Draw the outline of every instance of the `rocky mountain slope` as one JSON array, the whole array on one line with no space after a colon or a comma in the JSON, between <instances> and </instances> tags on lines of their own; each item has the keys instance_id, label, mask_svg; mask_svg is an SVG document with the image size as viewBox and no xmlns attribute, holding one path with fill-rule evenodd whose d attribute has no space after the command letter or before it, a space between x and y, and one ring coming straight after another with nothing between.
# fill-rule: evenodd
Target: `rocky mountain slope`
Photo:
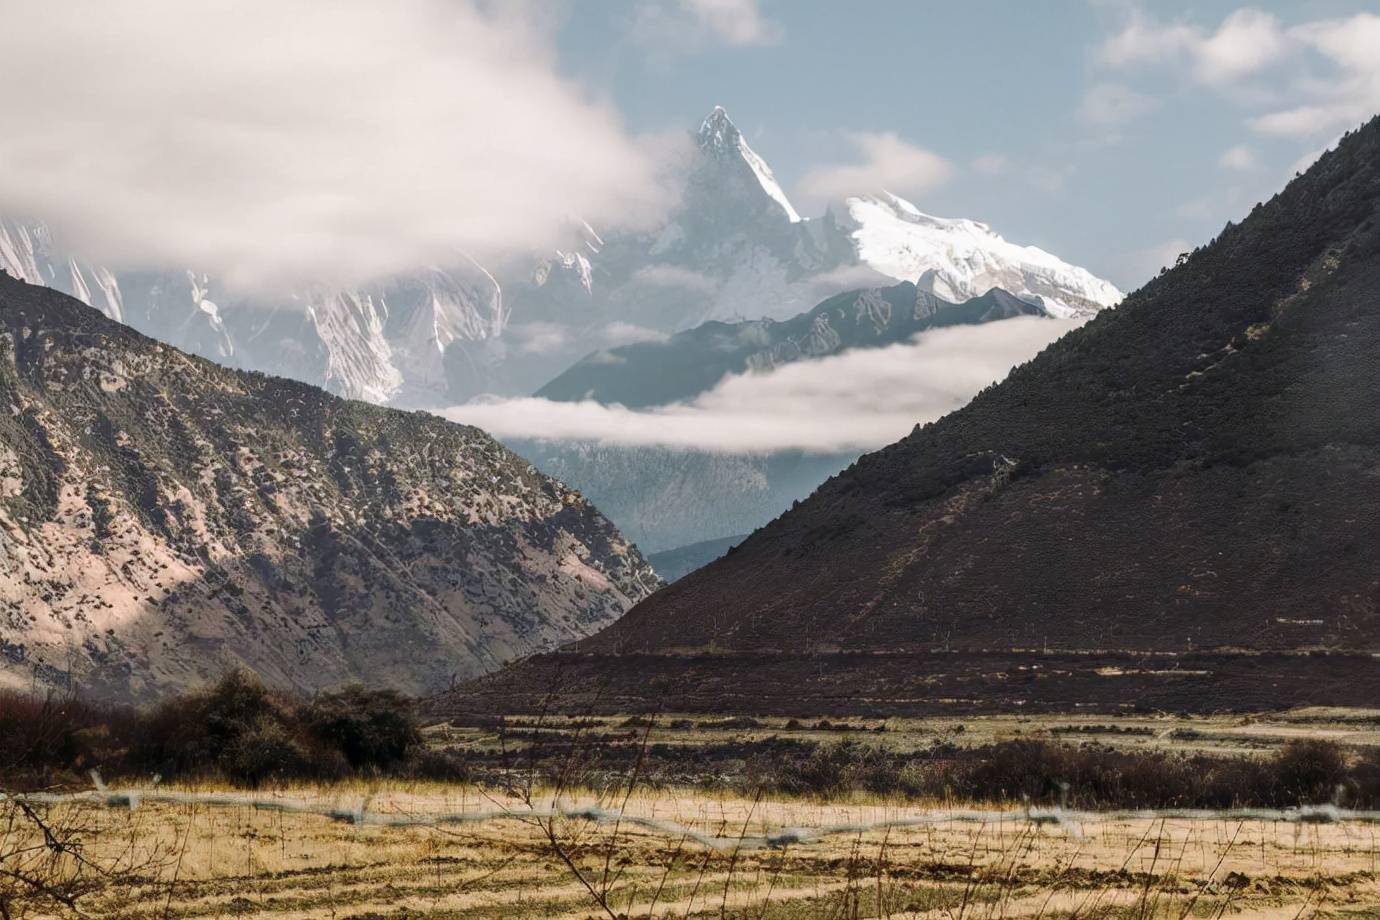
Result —
<instances>
[{"instance_id":1,"label":"rocky mountain slope","mask_svg":"<svg viewBox=\"0 0 1380 920\"><path fill-rule=\"evenodd\" d=\"M469 705L549 683L560 671L576 698L599 677L602 698L678 707L675 686L730 708L750 696L760 707L864 697L882 709L1007 704L1219 708L1374 700L1380 693L1380 355L1380 127L1380 117L1348 136L1280 194L1123 302L1059 341L960 410L861 460L804 502L709 566L665 589L567 656L545 656L451 697L451 705Z\"/></svg>"},{"instance_id":2,"label":"rocky mountain slope","mask_svg":"<svg viewBox=\"0 0 1380 920\"><path fill-rule=\"evenodd\" d=\"M0 683L70 687L113 698L140 698L212 678L228 666L246 665L272 683L305 691L356 679L422 693L489 670L506 660L579 637L607 624L659 585L647 563L588 502L478 431L429 416L344 401L305 384L223 368L144 337L63 294L0 276Z\"/></svg>"},{"instance_id":3,"label":"rocky mountain slope","mask_svg":"<svg viewBox=\"0 0 1380 920\"><path fill-rule=\"evenodd\" d=\"M22 280L58 289L167 344L233 367L268 372L309 382L346 397L410 406L446 403L452 384L479 390L488 378L484 366L509 317L498 282L482 266L465 260L448 267L427 267L354 290L305 289L276 296L237 294L225 289L218 280L196 270L115 272L67 252L43 223L0 219L0 269Z\"/></svg>"},{"instance_id":4,"label":"rocky mountain slope","mask_svg":"<svg viewBox=\"0 0 1380 920\"><path fill-rule=\"evenodd\" d=\"M761 158L720 107L698 129L683 176L679 206L651 231L601 234L583 222L573 221L562 250L513 260L515 268L484 267L460 255L450 265L426 266L352 290L317 288L253 294L236 293L195 266L160 272L113 272L64 249L41 222L0 221L0 266L21 279L58 288L155 338L221 363L305 380L344 396L407 407L451 405L483 392L526 395L591 351L692 328L706 321L791 317L843 290L907 280L948 301L967 299L999 286L1052 312L1090 311L1115 303L1121 295L1113 286L1036 248L1010 244L981 223L931 217L893 196L850 198L819 219L801 219Z\"/></svg>"}]
</instances>

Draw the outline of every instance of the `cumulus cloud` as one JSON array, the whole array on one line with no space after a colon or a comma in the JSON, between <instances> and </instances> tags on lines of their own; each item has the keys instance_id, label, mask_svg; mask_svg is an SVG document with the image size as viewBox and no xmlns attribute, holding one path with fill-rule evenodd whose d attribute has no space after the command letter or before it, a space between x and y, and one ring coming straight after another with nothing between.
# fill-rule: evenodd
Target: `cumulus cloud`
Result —
<instances>
[{"instance_id":1,"label":"cumulus cloud","mask_svg":"<svg viewBox=\"0 0 1380 920\"><path fill-rule=\"evenodd\" d=\"M1117 83L1094 84L1085 94L1079 110L1080 118L1089 123L1102 126L1115 126L1127 123L1154 109L1158 103L1150 97Z\"/></svg>"},{"instance_id":2,"label":"cumulus cloud","mask_svg":"<svg viewBox=\"0 0 1380 920\"><path fill-rule=\"evenodd\" d=\"M606 324L601 330L601 338L608 346L614 346L642 342L657 342L664 341L670 337L667 333L654 329L622 321L616 321Z\"/></svg>"},{"instance_id":3,"label":"cumulus cloud","mask_svg":"<svg viewBox=\"0 0 1380 920\"><path fill-rule=\"evenodd\" d=\"M1252 120L1251 127L1265 134L1292 136L1314 135L1353 127L1380 111L1380 15L1362 13L1349 18L1306 23L1291 30L1291 37L1329 61L1335 67L1332 77L1322 80L1308 79L1301 81L1300 92L1308 100L1300 105L1268 113Z\"/></svg>"},{"instance_id":4,"label":"cumulus cloud","mask_svg":"<svg viewBox=\"0 0 1380 920\"><path fill-rule=\"evenodd\" d=\"M681 266L665 264L653 264L638 269L632 276L631 280L636 283L657 287L681 288L704 293L711 293L718 287L714 280L703 274Z\"/></svg>"},{"instance_id":5,"label":"cumulus cloud","mask_svg":"<svg viewBox=\"0 0 1380 920\"><path fill-rule=\"evenodd\" d=\"M1115 67L1126 67L1134 65L1188 62L1196 79L1209 83L1225 82L1260 70L1284 55L1288 44L1284 31L1275 16L1249 8L1243 8L1230 13L1216 30L1210 32L1199 27L1181 23L1156 23L1135 9L1126 26L1117 34L1106 40L1098 49L1097 58L1101 63Z\"/></svg>"},{"instance_id":6,"label":"cumulus cloud","mask_svg":"<svg viewBox=\"0 0 1380 920\"><path fill-rule=\"evenodd\" d=\"M1295 161L1290 168L1290 174L1302 173L1308 170L1332 145L1327 146L1314 149L1308 151L1297 159Z\"/></svg>"},{"instance_id":7,"label":"cumulus cloud","mask_svg":"<svg viewBox=\"0 0 1380 920\"><path fill-rule=\"evenodd\" d=\"M875 449L905 436L915 424L931 421L965 404L975 394L1078 324L1074 321L1024 317L975 326L950 327L922 333L913 342L790 364L769 373L731 376L692 401L648 410L635 410L589 402L557 402L533 398L476 401L444 411L449 419L482 427L498 437L588 441L631 446L658 446L732 453L795 449L813 452Z\"/></svg>"},{"instance_id":8,"label":"cumulus cloud","mask_svg":"<svg viewBox=\"0 0 1380 920\"><path fill-rule=\"evenodd\" d=\"M1001 154L990 153L977 156L972 162L972 169L976 172L983 175L1001 175L1007 171L1009 164L1008 157Z\"/></svg>"},{"instance_id":9,"label":"cumulus cloud","mask_svg":"<svg viewBox=\"0 0 1380 920\"><path fill-rule=\"evenodd\" d=\"M765 44L775 41L779 35L777 27L762 16L756 0L681 0L681 6L705 27L728 44L735 45L754 45Z\"/></svg>"},{"instance_id":10,"label":"cumulus cloud","mask_svg":"<svg viewBox=\"0 0 1380 920\"><path fill-rule=\"evenodd\" d=\"M1272 110L1251 117L1248 125L1259 133L1282 136L1312 136L1355 126L1380 110L1380 15L1366 12L1344 18L1310 21L1286 28L1274 15L1250 8L1240 8L1226 16L1214 30L1185 22L1161 22L1134 7L1125 26L1098 46L1094 59L1105 68L1157 67L1188 74L1196 83L1235 93L1238 99L1267 101ZM1241 87L1252 79L1268 77L1274 81L1269 92L1240 93Z\"/></svg>"},{"instance_id":11,"label":"cumulus cloud","mask_svg":"<svg viewBox=\"0 0 1380 920\"><path fill-rule=\"evenodd\" d=\"M10 0L0 34L0 83L10 88L0 105L0 213L43 217L73 245L99 259L120 264L188 265L238 283L347 283L468 253L479 257L555 243L574 213L604 226L629 214L654 217L660 193L653 159L623 129L611 106L590 97L558 73L548 36L512 9L472 0L336 0L248 0L220 3Z\"/></svg>"},{"instance_id":12,"label":"cumulus cloud","mask_svg":"<svg viewBox=\"0 0 1380 920\"><path fill-rule=\"evenodd\" d=\"M504 331L504 338L512 342L518 353L526 355L543 355L559 351L568 346L571 340L571 330L566 326L558 323L542 321L535 321L524 323L510 323Z\"/></svg>"},{"instance_id":13,"label":"cumulus cloud","mask_svg":"<svg viewBox=\"0 0 1380 920\"><path fill-rule=\"evenodd\" d=\"M1236 145L1223 152L1219 159L1219 166L1225 169L1243 171L1254 169L1257 165L1256 155L1250 147L1243 145Z\"/></svg>"},{"instance_id":14,"label":"cumulus cloud","mask_svg":"<svg viewBox=\"0 0 1380 920\"><path fill-rule=\"evenodd\" d=\"M817 167L806 173L800 183L801 191L807 196L828 199L868 193L883 189L905 196L921 194L945 182L952 174L953 168L944 158L930 151L907 142L890 132L856 132L848 136L860 155L858 162Z\"/></svg>"},{"instance_id":15,"label":"cumulus cloud","mask_svg":"<svg viewBox=\"0 0 1380 920\"><path fill-rule=\"evenodd\" d=\"M1179 255L1189 252L1194 248L1194 244L1182 238L1175 238L1132 253L1128 260L1133 272L1140 277L1151 278L1163 268L1173 267Z\"/></svg>"}]
</instances>

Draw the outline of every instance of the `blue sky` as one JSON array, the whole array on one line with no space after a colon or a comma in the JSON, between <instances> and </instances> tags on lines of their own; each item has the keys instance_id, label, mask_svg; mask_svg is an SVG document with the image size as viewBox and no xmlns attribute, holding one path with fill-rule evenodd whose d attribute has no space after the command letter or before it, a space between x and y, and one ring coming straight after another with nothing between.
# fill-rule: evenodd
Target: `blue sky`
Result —
<instances>
[{"instance_id":1,"label":"blue sky","mask_svg":"<svg viewBox=\"0 0 1380 920\"><path fill-rule=\"evenodd\" d=\"M659 4L575 3L556 22L561 68L594 93L609 98L634 133L692 128L714 103L725 106L805 215L823 207L801 191L811 170L862 160L856 135L886 133L943 159L947 176L898 190L932 213L980 218L1013 241L1038 244L1131 290L1182 246L1205 241L1282 185L1300 163L1336 139L1351 117L1380 109L1380 33L1367 30L1380 3L1317 0L1283 3L976 2L928 3L893 0L851 3L798 0L678 0Z\"/></svg>"}]
</instances>

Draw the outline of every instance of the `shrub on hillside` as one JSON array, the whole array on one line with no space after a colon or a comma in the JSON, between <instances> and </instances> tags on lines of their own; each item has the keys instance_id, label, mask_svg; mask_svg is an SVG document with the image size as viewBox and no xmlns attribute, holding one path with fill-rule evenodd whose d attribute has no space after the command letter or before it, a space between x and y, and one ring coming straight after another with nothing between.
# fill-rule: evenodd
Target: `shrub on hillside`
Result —
<instances>
[{"instance_id":1,"label":"shrub on hillside","mask_svg":"<svg viewBox=\"0 0 1380 920\"><path fill-rule=\"evenodd\" d=\"M1310 739L1290 742L1274 758L1273 769L1278 797L1283 805L1328 802L1346 786L1350 773L1344 751L1331 741Z\"/></svg>"},{"instance_id":2,"label":"shrub on hillside","mask_svg":"<svg viewBox=\"0 0 1380 920\"><path fill-rule=\"evenodd\" d=\"M347 772L341 753L330 745L321 743L305 727L291 702L270 692L255 676L243 671L231 671L209 689L173 697L142 718L131 747L129 762L133 768L170 777L216 773L234 781L257 785L268 779L285 776L332 777Z\"/></svg>"},{"instance_id":3,"label":"shrub on hillside","mask_svg":"<svg viewBox=\"0 0 1380 920\"><path fill-rule=\"evenodd\" d=\"M35 775L40 780L51 779L54 770L80 772L94 768L100 769L120 757L136 717L132 710L99 707L71 696L47 695L40 697L15 691L0 691L0 775L13 774Z\"/></svg>"},{"instance_id":4,"label":"shrub on hillside","mask_svg":"<svg viewBox=\"0 0 1380 920\"><path fill-rule=\"evenodd\" d=\"M1025 738L966 749L943 744L907 755L852 741L750 758L745 775L753 788L792 794L832 795L855 790L909 797L955 797L966 800L1004 802L1024 800L1042 804L1066 803L1073 807L1196 807L1225 808L1249 805L1296 806L1330 801L1338 788L1344 786L1352 804L1380 804L1380 751L1372 751L1351 767L1343 750L1325 740L1291 743L1274 758L1218 757L1150 751L1123 751L1096 745L1075 746Z\"/></svg>"},{"instance_id":5,"label":"shrub on hillside","mask_svg":"<svg viewBox=\"0 0 1380 920\"><path fill-rule=\"evenodd\" d=\"M355 769L383 769L404 761L422 740L413 704L406 698L392 690L368 690L356 684L340 691L321 695L302 709L300 715L304 728L322 743L338 749Z\"/></svg>"}]
</instances>

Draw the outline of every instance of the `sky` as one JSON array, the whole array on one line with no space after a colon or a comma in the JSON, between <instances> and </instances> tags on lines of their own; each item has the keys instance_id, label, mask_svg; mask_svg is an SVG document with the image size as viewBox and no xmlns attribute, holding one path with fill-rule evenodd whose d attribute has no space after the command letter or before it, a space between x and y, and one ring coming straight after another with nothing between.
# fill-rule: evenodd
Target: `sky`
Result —
<instances>
[{"instance_id":1,"label":"sky","mask_svg":"<svg viewBox=\"0 0 1380 920\"><path fill-rule=\"evenodd\" d=\"M820 213L834 178L880 179L930 213L981 219L1012 241L1039 245L1131 291L1182 250L1211 239L1228 220L1239 219L1347 130L1380 110L1380 2L1313 0L1278 2L924 2L917 0L685 0L657 4L571 3L555 25L561 67L614 105L634 133L658 132L693 124L715 104L723 105L770 165L802 215Z\"/></svg>"},{"instance_id":2,"label":"sky","mask_svg":"<svg viewBox=\"0 0 1380 920\"><path fill-rule=\"evenodd\" d=\"M547 250L567 237L573 215L604 229L650 226L674 204L674 175L688 134L715 104L725 106L805 215L819 214L832 197L887 188L937 215L980 219L1014 242L1036 244L1129 290L1271 193L1346 130L1380 109L1380 0L1300 0L1256 3L1089 0L1044 3L794 0L201 0L0 0L0 216L41 218L87 258L123 268L191 265L238 286L341 285L467 255L489 263Z\"/></svg>"}]
</instances>

